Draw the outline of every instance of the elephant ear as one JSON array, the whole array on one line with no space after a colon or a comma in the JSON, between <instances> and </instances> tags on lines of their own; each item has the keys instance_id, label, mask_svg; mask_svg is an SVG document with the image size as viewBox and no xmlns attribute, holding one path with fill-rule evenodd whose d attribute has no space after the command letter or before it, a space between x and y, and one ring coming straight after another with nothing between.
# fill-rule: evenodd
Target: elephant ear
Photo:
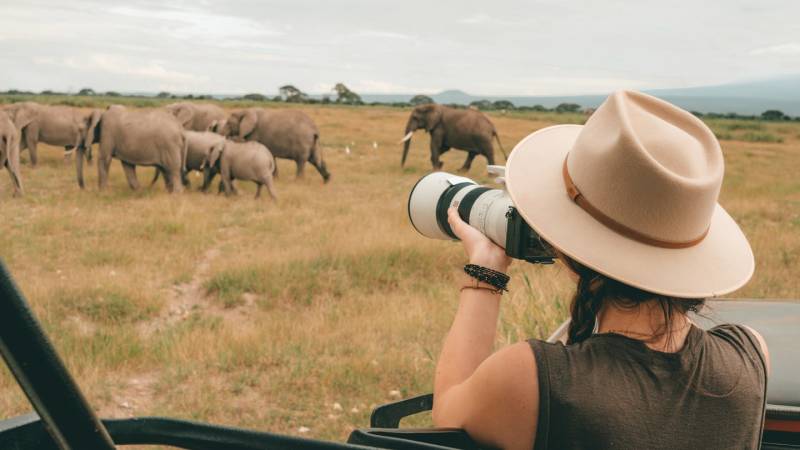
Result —
<instances>
[{"instance_id":1,"label":"elephant ear","mask_svg":"<svg viewBox=\"0 0 800 450\"><path fill-rule=\"evenodd\" d=\"M431 104L426 114L427 114L426 120L427 124L426 130L430 133L434 129L441 123L442 119L442 110L439 105Z\"/></svg>"},{"instance_id":2,"label":"elephant ear","mask_svg":"<svg viewBox=\"0 0 800 450\"><path fill-rule=\"evenodd\" d=\"M92 111L92 112L88 120L88 125L86 129L86 133L84 137L84 144L85 148L89 149L94 142L99 142L101 133L102 111L96 109Z\"/></svg>"},{"instance_id":3,"label":"elephant ear","mask_svg":"<svg viewBox=\"0 0 800 450\"><path fill-rule=\"evenodd\" d=\"M224 150L225 145L225 141L221 141L213 146L208 156L208 166L212 168L216 165Z\"/></svg>"},{"instance_id":4,"label":"elephant ear","mask_svg":"<svg viewBox=\"0 0 800 450\"><path fill-rule=\"evenodd\" d=\"M32 122L35 118L37 114L37 110L29 105L24 104L19 107L15 109L14 118L14 124L17 129L21 130Z\"/></svg>"},{"instance_id":5,"label":"elephant ear","mask_svg":"<svg viewBox=\"0 0 800 450\"><path fill-rule=\"evenodd\" d=\"M254 131L256 124L257 119L257 115L255 110L251 109L243 113L239 126L239 138L244 139Z\"/></svg>"},{"instance_id":6,"label":"elephant ear","mask_svg":"<svg viewBox=\"0 0 800 450\"><path fill-rule=\"evenodd\" d=\"M192 119L193 115L192 109L187 105L181 105L172 110L178 120L182 126L186 127Z\"/></svg>"}]
</instances>

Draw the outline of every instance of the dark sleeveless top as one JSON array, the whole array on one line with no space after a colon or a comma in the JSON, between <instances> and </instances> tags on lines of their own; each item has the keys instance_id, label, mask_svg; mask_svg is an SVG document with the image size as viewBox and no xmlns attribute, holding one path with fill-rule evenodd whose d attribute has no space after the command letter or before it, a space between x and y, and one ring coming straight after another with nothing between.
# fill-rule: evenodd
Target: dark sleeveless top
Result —
<instances>
[{"instance_id":1,"label":"dark sleeveless top","mask_svg":"<svg viewBox=\"0 0 800 450\"><path fill-rule=\"evenodd\" d=\"M692 326L682 349L675 353L664 353L652 350L640 341L612 333L594 335L582 343L570 345L530 340L538 368L540 400L538 424L534 449L755 449L759 447L765 410L766 374L764 359L758 342L752 334L740 326L720 325L708 331Z\"/></svg>"}]
</instances>

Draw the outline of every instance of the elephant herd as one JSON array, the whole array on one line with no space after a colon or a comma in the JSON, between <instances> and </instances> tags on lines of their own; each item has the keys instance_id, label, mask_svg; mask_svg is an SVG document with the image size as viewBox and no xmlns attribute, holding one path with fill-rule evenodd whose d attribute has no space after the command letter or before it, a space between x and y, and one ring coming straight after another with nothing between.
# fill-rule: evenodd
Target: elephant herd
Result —
<instances>
[{"instance_id":1,"label":"elephant herd","mask_svg":"<svg viewBox=\"0 0 800 450\"><path fill-rule=\"evenodd\" d=\"M113 158L120 159L129 187L139 189L136 166L155 166L156 172L151 185L161 176L169 192L178 192L189 185L187 174L195 170L203 173L202 191L206 192L217 173L221 176L219 190L229 195L236 192L233 180L250 180L258 185L256 197L260 196L262 186L266 186L271 197L275 198L273 179L277 174L276 158L294 160L298 177L302 177L306 163L312 164L327 183L331 176L322 155L319 130L313 120L304 112L293 109L282 110L251 107L227 113L217 105L187 102L175 103L157 109L142 109L113 105L104 110L98 109L87 110L64 106L41 105L34 102L20 102L0 107L0 165L5 166L12 179L15 197L23 193L19 159L21 151L28 149L32 167L38 163L38 142L64 147L67 157L74 152L77 184L84 189L83 160L91 163L93 145L98 144L97 166L99 189L107 187L109 169ZM430 158L433 170L442 169L440 155L454 148L469 153L461 169L468 172L475 157L482 154L490 164L495 164L493 140L506 156L494 126L487 116L474 109L458 109L436 104L427 104L414 107L406 123L401 166L406 162L412 134L421 128L430 134Z\"/></svg>"},{"instance_id":2,"label":"elephant herd","mask_svg":"<svg viewBox=\"0 0 800 450\"><path fill-rule=\"evenodd\" d=\"M97 163L99 189L107 187L109 168L114 157L120 161L130 187L137 190L140 186L136 174L136 166L149 166L157 168L153 183L161 176L169 192L179 192L189 184L187 173L200 170L204 176L202 190L207 190L216 174L221 175L220 190L228 194L236 193L234 180L254 181L258 186L256 197L260 196L262 186L266 186L271 197L276 198L272 178L278 173L274 157L295 160L298 176L303 176L305 164L309 162L317 169L325 182L331 179L319 143L319 131L312 119L301 111L252 108L235 111L229 114L214 104L178 103L155 109L142 109L113 105L104 110L85 110L64 106L41 105L33 102L22 102L3 106L0 110L0 163L8 169L14 186L14 196L21 195L23 191L19 159L21 151L28 149L32 167L38 163L37 146L39 142L64 147L67 157L76 152L75 161L77 184L84 189L83 165L93 159L92 145L98 144Z\"/></svg>"}]
</instances>

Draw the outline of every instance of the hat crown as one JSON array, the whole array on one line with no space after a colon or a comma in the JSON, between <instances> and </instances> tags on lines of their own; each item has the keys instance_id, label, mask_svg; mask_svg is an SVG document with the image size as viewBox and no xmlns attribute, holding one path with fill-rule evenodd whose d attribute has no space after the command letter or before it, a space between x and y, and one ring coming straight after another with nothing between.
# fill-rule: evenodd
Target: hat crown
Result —
<instances>
[{"instance_id":1,"label":"hat crown","mask_svg":"<svg viewBox=\"0 0 800 450\"><path fill-rule=\"evenodd\" d=\"M567 166L571 178L585 200L606 216L628 228L657 240L667 242L683 242L695 240L708 230L720 190L724 171L722 152L714 134L703 122L688 112L649 95L630 91L618 91L611 95L594 113L585 124L568 155Z\"/></svg>"}]
</instances>

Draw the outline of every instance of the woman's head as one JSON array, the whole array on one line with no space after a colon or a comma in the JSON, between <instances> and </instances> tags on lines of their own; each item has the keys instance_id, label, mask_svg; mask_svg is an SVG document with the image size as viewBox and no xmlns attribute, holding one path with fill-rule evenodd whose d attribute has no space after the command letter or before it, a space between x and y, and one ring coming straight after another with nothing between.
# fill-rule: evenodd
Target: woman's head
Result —
<instances>
[{"instance_id":1,"label":"woman's head","mask_svg":"<svg viewBox=\"0 0 800 450\"><path fill-rule=\"evenodd\" d=\"M663 321L659 320L660 325L653 330L652 341L665 336L669 342L676 318L682 318L689 311L697 311L704 305L705 299L695 299L677 298L652 293L628 285L599 273L577 262L565 255L559 253L559 258L577 277L577 288L570 305L571 320L568 332L568 343L578 343L584 341L592 335L596 318L603 307L609 304L624 309L633 309L645 306L657 306L660 310Z\"/></svg>"},{"instance_id":2,"label":"woman's head","mask_svg":"<svg viewBox=\"0 0 800 450\"><path fill-rule=\"evenodd\" d=\"M538 130L521 141L509 155L505 173L506 187L517 211L542 238L590 268L645 291L641 296L653 297L652 293L683 299L702 298L722 295L740 288L753 274L754 258L746 238L736 223L717 202L724 172L723 153L711 129L691 113L654 97L637 92L621 91L611 95L583 125L558 125ZM623 287L616 289L613 283L604 283L601 276L587 292L602 291L613 297L619 291L628 296L638 298Z\"/></svg>"}]
</instances>

